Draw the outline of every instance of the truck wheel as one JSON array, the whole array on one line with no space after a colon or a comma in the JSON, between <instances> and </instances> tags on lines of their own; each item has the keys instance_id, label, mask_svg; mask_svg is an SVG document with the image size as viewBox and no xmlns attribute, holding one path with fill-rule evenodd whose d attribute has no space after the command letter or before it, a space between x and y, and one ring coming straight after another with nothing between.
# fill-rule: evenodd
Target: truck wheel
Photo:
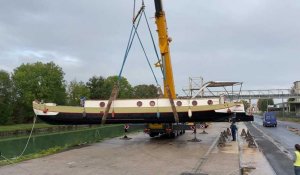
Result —
<instances>
[{"instance_id":1,"label":"truck wheel","mask_svg":"<svg viewBox=\"0 0 300 175\"><path fill-rule=\"evenodd\" d=\"M151 137L159 136L158 135L158 133L154 132L153 132L148 135Z\"/></svg>"},{"instance_id":2,"label":"truck wheel","mask_svg":"<svg viewBox=\"0 0 300 175\"><path fill-rule=\"evenodd\" d=\"M175 132L171 132L169 135L170 138L175 138L176 134L175 136Z\"/></svg>"}]
</instances>

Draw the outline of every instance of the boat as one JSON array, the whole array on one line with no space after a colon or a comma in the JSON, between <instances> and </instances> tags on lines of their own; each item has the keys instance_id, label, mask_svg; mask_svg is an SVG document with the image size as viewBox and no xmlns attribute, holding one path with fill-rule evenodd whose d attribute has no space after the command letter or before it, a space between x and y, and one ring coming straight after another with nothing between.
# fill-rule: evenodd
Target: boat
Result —
<instances>
[{"instance_id":1,"label":"boat","mask_svg":"<svg viewBox=\"0 0 300 175\"><path fill-rule=\"evenodd\" d=\"M68 125L91 124L99 124L103 123L107 124L128 123L173 123L178 122L182 123L187 122L227 122L234 117L236 121L253 121L253 116L246 115L243 104L238 102L222 102L222 100L217 98L209 99L198 98L192 99L174 99L177 115L178 113L178 121L176 121L169 99L163 98L158 99L126 99L114 100L106 118L103 117L109 100L86 100L84 106L59 106L53 103L40 103L36 101L33 102L33 108L36 115L42 120L51 124Z\"/></svg>"},{"instance_id":2,"label":"boat","mask_svg":"<svg viewBox=\"0 0 300 175\"><path fill-rule=\"evenodd\" d=\"M165 15L161 0L154 0L156 12L155 15L161 58L158 63L163 73L164 87L164 92L162 98L144 99L117 99L118 88L113 89L110 99L106 100L86 100L83 106L61 106L54 103L41 103L37 101L33 101L33 110L37 117L46 122L51 124L68 125L93 124L140 123L167 123L169 128L174 123L197 122L224 122L233 119L237 121L253 121L253 115L246 115L244 108L243 103L239 102L225 101L223 97L213 98L177 98L175 90L171 61L169 45L172 40L168 35ZM134 19L132 31L136 35L137 25L135 22L144 12L144 3ZM129 41L128 49L133 41ZM126 50L125 56L128 55L129 50ZM121 75L123 67L122 66L119 76ZM127 59L124 58L123 65Z\"/></svg>"}]
</instances>

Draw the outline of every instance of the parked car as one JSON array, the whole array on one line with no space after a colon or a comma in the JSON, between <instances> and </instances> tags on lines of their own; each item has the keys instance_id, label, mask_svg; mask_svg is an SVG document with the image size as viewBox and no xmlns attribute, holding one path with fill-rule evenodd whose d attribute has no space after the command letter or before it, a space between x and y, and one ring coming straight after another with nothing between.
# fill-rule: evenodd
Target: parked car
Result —
<instances>
[{"instance_id":1,"label":"parked car","mask_svg":"<svg viewBox=\"0 0 300 175\"><path fill-rule=\"evenodd\" d=\"M263 126L266 127L270 126L277 127L277 120L275 114L275 112L265 112L263 116Z\"/></svg>"}]
</instances>

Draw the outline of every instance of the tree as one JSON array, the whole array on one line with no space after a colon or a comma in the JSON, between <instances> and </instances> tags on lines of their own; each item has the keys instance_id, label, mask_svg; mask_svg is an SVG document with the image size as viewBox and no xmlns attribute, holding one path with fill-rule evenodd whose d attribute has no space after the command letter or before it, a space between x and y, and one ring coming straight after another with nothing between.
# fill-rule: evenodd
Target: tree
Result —
<instances>
[{"instance_id":1,"label":"tree","mask_svg":"<svg viewBox=\"0 0 300 175\"><path fill-rule=\"evenodd\" d=\"M274 103L273 99L269 98L271 99L259 99L257 103L257 106L260 111L267 111L268 105L274 105Z\"/></svg>"},{"instance_id":2,"label":"tree","mask_svg":"<svg viewBox=\"0 0 300 175\"><path fill-rule=\"evenodd\" d=\"M12 112L12 82L9 73L6 72L2 70L0 70L0 124L7 124L11 116Z\"/></svg>"},{"instance_id":3,"label":"tree","mask_svg":"<svg viewBox=\"0 0 300 175\"><path fill-rule=\"evenodd\" d=\"M241 102L242 102L244 106L244 110L246 111L250 106L250 103L245 100L241 100Z\"/></svg>"},{"instance_id":4,"label":"tree","mask_svg":"<svg viewBox=\"0 0 300 175\"><path fill-rule=\"evenodd\" d=\"M89 80L86 84L86 85L90 92L90 98L93 99L106 99L105 92L104 94L105 88L104 86L105 78L101 76L98 77L94 76L93 77L89 79Z\"/></svg>"},{"instance_id":5,"label":"tree","mask_svg":"<svg viewBox=\"0 0 300 175\"><path fill-rule=\"evenodd\" d=\"M133 96L133 89L132 87L125 77L121 77L121 79L119 81L119 93L118 98L124 99L127 98L132 98ZM104 94L106 98L109 98L111 94L113 88L116 83L117 85L118 80L118 76L111 76L106 78L104 85L105 89Z\"/></svg>"},{"instance_id":6,"label":"tree","mask_svg":"<svg viewBox=\"0 0 300 175\"><path fill-rule=\"evenodd\" d=\"M64 73L60 67L56 65L52 62L48 63L37 62L32 64L23 64L15 69L12 77L15 88L16 98L17 101L14 112L15 112L16 116L21 118L24 117L23 121L18 122L27 122L31 120L33 115L32 105L32 101L36 99L41 100L45 102L53 102L59 104L65 104L66 98L66 94L64 77Z\"/></svg>"},{"instance_id":7,"label":"tree","mask_svg":"<svg viewBox=\"0 0 300 175\"><path fill-rule=\"evenodd\" d=\"M156 86L152 84L153 85L148 85L142 84L144 85L138 85L133 88L134 98L156 98L158 96L157 92L157 88Z\"/></svg>"},{"instance_id":8,"label":"tree","mask_svg":"<svg viewBox=\"0 0 300 175\"><path fill-rule=\"evenodd\" d=\"M89 89L82 81L78 82L75 80L74 80L69 83L67 92L68 96L68 104L73 106L74 105L79 105L80 103L80 98L84 97L89 98L90 94L90 90Z\"/></svg>"}]
</instances>

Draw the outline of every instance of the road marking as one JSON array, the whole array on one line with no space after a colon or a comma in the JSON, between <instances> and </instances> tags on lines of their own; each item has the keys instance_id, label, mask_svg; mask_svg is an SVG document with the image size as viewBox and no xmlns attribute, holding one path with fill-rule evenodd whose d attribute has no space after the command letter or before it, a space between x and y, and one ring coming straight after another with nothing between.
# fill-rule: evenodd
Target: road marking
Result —
<instances>
[{"instance_id":1,"label":"road marking","mask_svg":"<svg viewBox=\"0 0 300 175\"><path fill-rule=\"evenodd\" d=\"M251 123L253 127L257 129L258 131L262 133L262 135L275 145L281 152L288 156L289 159L293 160L293 155L285 148L278 142L277 142L270 136L265 133L255 125L256 124Z\"/></svg>"},{"instance_id":2,"label":"road marking","mask_svg":"<svg viewBox=\"0 0 300 175\"><path fill-rule=\"evenodd\" d=\"M213 149L216 145L219 138L219 136L217 136L212 144L209 148L207 152L200 158L196 165L193 169L192 172L195 173L199 172L202 165L207 161L208 157L208 156L212 151Z\"/></svg>"}]
</instances>

